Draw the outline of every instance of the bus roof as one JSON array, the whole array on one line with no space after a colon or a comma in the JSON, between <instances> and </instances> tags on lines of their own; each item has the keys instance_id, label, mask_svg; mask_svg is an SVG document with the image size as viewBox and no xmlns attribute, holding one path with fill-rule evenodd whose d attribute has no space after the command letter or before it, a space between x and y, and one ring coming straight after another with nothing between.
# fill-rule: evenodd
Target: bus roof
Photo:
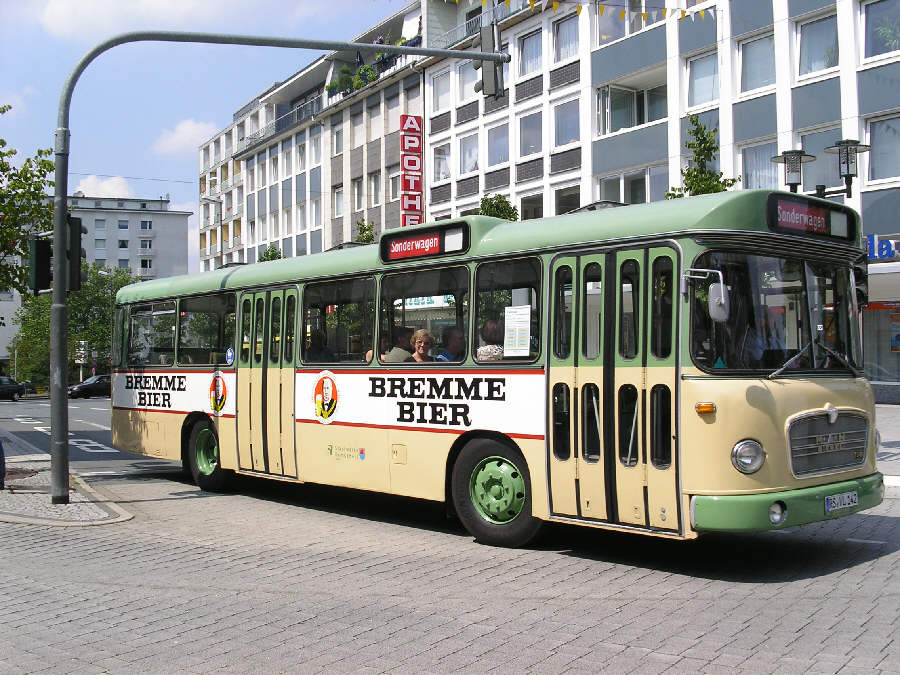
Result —
<instances>
[{"instance_id":1,"label":"bus roof","mask_svg":"<svg viewBox=\"0 0 900 675\"><path fill-rule=\"evenodd\" d=\"M682 236L689 231L725 229L767 231L766 208L768 197L774 192L766 190L742 190L707 195L513 222L485 216L468 216L449 221L433 222L407 228L402 232L411 234L453 222L466 222L470 232L469 257L549 249L569 244L610 241L617 238L662 235ZM133 302L159 298L278 284L290 281L391 268L396 265L381 262L379 245L365 245L333 250L311 255L217 269L213 271L142 282L123 287L117 294L117 302ZM452 260L458 256L448 255L429 261ZM398 230L385 231L378 237L396 235ZM809 198L833 208L835 203Z\"/></svg>"}]
</instances>

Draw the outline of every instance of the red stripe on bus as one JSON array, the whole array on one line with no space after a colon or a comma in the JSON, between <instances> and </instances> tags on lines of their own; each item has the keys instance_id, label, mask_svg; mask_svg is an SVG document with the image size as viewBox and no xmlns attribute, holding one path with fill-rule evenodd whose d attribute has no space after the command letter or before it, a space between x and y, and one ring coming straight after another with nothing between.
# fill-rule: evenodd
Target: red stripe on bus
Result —
<instances>
[{"instance_id":1,"label":"red stripe on bus","mask_svg":"<svg viewBox=\"0 0 900 675\"><path fill-rule=\"evenodd\" d=\"M233 367L221 368L213 368L212 366L208 369L201 370L197 369L156 369L144 371L145 370L114 370L113 373L116 374L158 374L211 374L215 372L234 372Z\"/></svg>"},{"instance_id":2,"label":"red stripe on bus","mask_svg":"<svg viewBox=\"0 0 900 675\"><path fill-rule=\"evenodd\" d=\"M527 375L543 375L545 371L541 368L523 369L443 369L439 370L430 368L424 369L411 364L408 368L398 369L384 369L380 368L364 369L345 369L339 368L331 371L327 368L317 369L296 369L296 374L318 374L326 370L335 374L367 374L371 375L386 374L396 375L419 374L434 375L438 374L445 375L514 375L518 374Z\"/></svg>"},{"instance_id":3,"label":"red stripe on bus","mask_svg":"<svg viewBox=\"0 0 900 675\"><path fill-rule=\"evenodd\" d=\"M298 418L295 421L299 423L317 424L323 426L346 426L350 427L395 430L427 432L461 434L465 433L470 430L430 428L413 427L394 425L385 425L365 423L359 423L335 421L327 425L322 424L319 420ZM544 435L519 434L513 433L505 433L508 437L530 440L544 440Z\"/></svg>"},{"instance_id":4,"label":"red stripe on bus","mask_svg":"<svg viewBox=\"0 0 900 675\"><path fill-rule=\"evenodd\" d=\"M154 412L187 415L194 411L186 411L166 409L140 408L132 408L121 406L112 406L112 409L125 411L148 412ZM216 417L222 418L235 419L235 414L221 414ZM208 415L212 415L212 413L204 413Z\"/></svg>"}]
</instances>

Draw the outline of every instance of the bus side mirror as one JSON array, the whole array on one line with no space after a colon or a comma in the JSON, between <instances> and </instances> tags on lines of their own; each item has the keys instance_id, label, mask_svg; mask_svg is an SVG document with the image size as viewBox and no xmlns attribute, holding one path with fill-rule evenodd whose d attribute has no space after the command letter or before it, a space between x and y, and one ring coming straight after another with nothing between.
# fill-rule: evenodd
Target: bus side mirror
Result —
<instances>
[{"instance_id":1,"label":"bus side mirror","mask_svg":"<svg viewBox=\"0 0 900 675\"><path fill-rule=\"evenodd\" d=\"M717 323L723 323L728 319L730 308L729 296L726 287L724 283L717 282L708 285L708 312L711 319Z\"/></svg>"}]
</instances>

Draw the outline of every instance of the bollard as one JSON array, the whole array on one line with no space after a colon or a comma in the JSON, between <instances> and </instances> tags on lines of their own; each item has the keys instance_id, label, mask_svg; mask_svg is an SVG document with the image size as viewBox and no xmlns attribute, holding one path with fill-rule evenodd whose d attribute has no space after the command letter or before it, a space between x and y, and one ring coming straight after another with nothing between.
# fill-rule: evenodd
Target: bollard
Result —
<instances>
[{"instance_id":1,"label":"bollard","mask_svg":"<svg viewBox=\"0 0 900 675\"><path fill-rule=\"evenodd\" d=\"M5 489L6 465L5 460L5 452L4 454L2 439L0 439L0 490Z\"/></svg>"}]
</instances>

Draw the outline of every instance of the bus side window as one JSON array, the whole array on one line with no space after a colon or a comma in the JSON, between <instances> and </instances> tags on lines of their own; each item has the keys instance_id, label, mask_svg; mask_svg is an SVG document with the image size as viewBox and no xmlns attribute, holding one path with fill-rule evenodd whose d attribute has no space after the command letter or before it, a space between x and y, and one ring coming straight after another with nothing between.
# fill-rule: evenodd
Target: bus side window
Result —
<instances>
[{"instance_id":1,"label":"bus side window","mask_svg":"<svg viewBox=\"0 0 900 675\"><path fill-rule=\"evenodd\" d=\"M240 359L240 363L245 364L249 363L250 353L252 313L251 310L252 306L250 298L246 298L242 301L241 312L241 334Z\"/></svg>"},{"instance_id":2,"label":"bus side window","mask_svg":"<svg viewBox=\"0 0 900 675\"><path fill-rule=\"evenodd\" d=\"M602 318L603 310L602 277L602 266L596 263L590 263L584 268L583 297L583 335L582 340L583 354L586 359L594 360L600 355L603 332Z\"/></svg>"},{"instance_id":3,"label":"bus side window","mask_svg":"<svg viewBox=\"0 0 900 675\"><path fill-rule=\"evenodd\" d=\"M304 331L302 350L303 363L364 362L367 351L372 348L375 311L375 278L344 279L305 285L303 300Z\"/></svg>"},{"instance_id":4,"label":"bus side window","mask_svg":"<svg viewBox=\"0 0 900 675\"><path fill-rule=\"evenodd\" d=\"M177 360L178 364L209 365L224 363L226 350L234 344L235 298L230 292L221 294L185 298L179 301L179 318Z\"/></svg>"},{"instance_id":5,"label":"bus side window","mask_svg":"<svg viewBox=\"0 0 900 675\"><path fill-rule=\"evenodd\" d=\"M620 269L619 326L619 351L622 357L629 359L634 358L638 351L638 337L640 333L639 316L640 293L639 282L639 269L636 261L630 259L623 262Z\"/></svg>"},{"instance_id":6,"label":"bus side window","mask_svg":"<svg viewBox=\"0 0 900 675\"><path fill-rule=\"evenodd\" d=\"M567 359L571 351L572 321L573 308L572 279L572 269L567 264L556 269L554 288L553 349L554 356L559 359Z\"/></svg>"},{"instance_id":7,"label":"bus side window","mask_svg":"<svg viewBox=\"0 0 900 675\"><path fill-rule=\"evenodd\" d=\"M284 348L284 362L294 363L294 342L296 325L296 298L292 295L288 295L285 306Z\"/></svg>"},{"instance_id":8,"label":"bus side window","mask_svg":"<svg viewBox=\"0 0 900 675\"><path fill-rule=\"evenodd\" d=\"M528 258L480 265L476 272L477 301L476 306L476 340L478 344L475 355L477 361L489 361L513 359L527 360L536 358L540 353L540 311L541 265L536 259Z\"/></svg>"},{"instance_id":9,"label":"bus side window","mask_svg":"<svg viewBox=\"0 0 900 675\"><path fill-rule=\"evenodd\" d=\"M662 359L668 358L671 352L673 307L673 276L672 259L663 256L655 259L653 263L652 311L651 332L651 353L656 357Z\"/></svg>"},{"instance_id":10,"label":"bus side window","mask_svg":"<svg viewBox=\"0 0 900 675\"><path fill-rule=\"evenodd\" d=\"M175 304L172 300L140 306L132 308L128 353L128 365L170 365L174 362L175 344Z\"/></svg>"}]
</instances>

